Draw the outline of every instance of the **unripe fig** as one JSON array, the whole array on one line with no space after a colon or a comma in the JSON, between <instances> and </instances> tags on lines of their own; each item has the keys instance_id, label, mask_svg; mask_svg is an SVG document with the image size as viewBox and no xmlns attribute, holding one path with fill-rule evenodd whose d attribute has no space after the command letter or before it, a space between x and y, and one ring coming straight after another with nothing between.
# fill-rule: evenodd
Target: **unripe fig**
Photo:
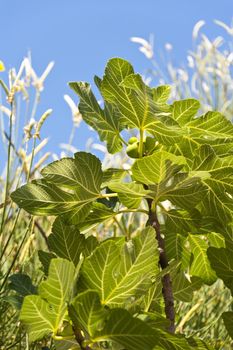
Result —
<instances>
[{"instance_id":1,"label":"unripe fig","mask_svg":"<svg viewBox=\"0 0 233 350\"><path fill-rule=\"evenodd\" d=\"M129 157L134 158L139 158L139 149L138 151L139 146L139 142L134 142L133 144L129 144L127 148L126 147L126 152Z\"/></svg>"},{"instance_id":2,"label":"unripe fig","mask_svg":"<svg viewBox=\"0 0 233 350\"><path fill-rule=\"evenodd\" d=\"M130 145L138 142L138 141L137 137L132 137L128 140L128 144Z\"/></svg>"}]
</instances>

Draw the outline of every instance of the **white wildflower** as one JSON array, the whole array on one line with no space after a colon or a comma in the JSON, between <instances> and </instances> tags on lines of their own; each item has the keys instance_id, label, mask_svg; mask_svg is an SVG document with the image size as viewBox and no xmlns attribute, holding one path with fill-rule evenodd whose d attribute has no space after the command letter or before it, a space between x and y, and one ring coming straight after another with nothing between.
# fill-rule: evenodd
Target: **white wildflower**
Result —
<instances>
[{"instance_id":1,"label":"white wildflower","mask_svg":"<svg viewBox=\"0 0 233 350\"><path fill-rule=\"evenodd\" d=\"M154 55L153 50L153 44L152 40L148 41L142 38L138 37L131 37L130 39L132 42L140 44L139 50L149 59L151 59L153 56Z\"/></svg>"},{"instance_id":2,"label":"white wildflower","mask_svg":"<svg viewBox=\"0 0 233 350\"><path fill-rule=\"evenodd\" d=\"M232 52L228 55L227 60L230 64L233 64L233 52Z\"/></svg>"},{"instance_id":3,"label":"white wildflower","mask_svg":"<svg viewBox=\"0 0 233 350\"><path fill-rule=\"evenodd\" d=\"M202 38L204 46L207 51L212 49L213 47L213 43L208 39L206 35L202 34Z\"/></svg>"},{"instance_id":4,"label":"white wildflower","mask_svg":"<svg viewBox=\"0 0 233 350\"><path fill-rule=\"evenodd\" d=\"M104 153L107 153L107 149L105 145L100 144L96 143L93 143L92 146L93 149L100 151Z\"/></svg>"},{"instance_id":5,"label":"white wildflower","mask_svg":"<svg viewBox=\"0 0 233 350\"><path fill-rule=\"evenodd\" d=\"M203 80L202 85L203 91L207 93L211 90L210 89L206 82L204 81Z\"/></svg>"},{"instance_id":6,"label":"white wildflower","mask_svg":"<svg viewBox=\"0 0 233 350\"><path fill-rule=\"evenodd\" d=\"M188 65L190 68L194 68L194 60L192 56L190 55L187 56Z\"/></svg>"},{"instance_id":7,"label":"white wildflower","mask_svg":"<svg viewBox=\"0 0 233 350\"><path fill-rule=\"evenodd\" d=\"M64 95L64 99L67 103L70 108L72 115L73 122L75 127L79 127L80 124L82 120L82 116L78 108L78 107L69 95L65 94L67 95Z\"/></svg>"},{"instance_id":8,"label":"white wildflower","mask_svg":"<svg viewBox=\"0 0 233 350\"><path fill-rule=\"evenodd\" d=\"M34 118L31 118L28 124L24 126L24 130L23 128L25 136L25 141L27 141L31 139L33 135L32 132L33 128L36 126L36 122Z\"/></svg>"},{"instance_id":9,"label":"white wildflower","mask_svg":"<svg viewBox=\"0 0 233 350\"><path fill-rule=\"evenodd\" d=\"M145 84L148 85L151 83L152 79L151 77L147 77L143 75L142 74L142 79Z\"/></svg>"},{"instance_id":10,"label":"white wildflower","mask_svg":"<svg viewBox=\"0 0 233 350\"><path fill-rule=\"evenodd\" d=\"M199 21L195 24L195 25L193 29L192 35L194 40L197 39L200 29L205 25L205 21L201 20Z\"/></svg>"},{"instance_id":11,"label":"white wildflower","mask_svg":"<svg viewBox=\"0 0 233 350\"><path fill-rule=\"evenodd\" d=\"M0 105L0 111L8 117L10 118L11 117L11 113L12 113L10 109L2 105ZM12 122L14 125L15 121L15 116L13 112L12 117Z\"/></svg>"},{"instance_id":12,"label":"white wildflower","mask_svg":"<svg viewBox=\"0 0 233 350\"><path fill-rule=\"evenodd\" d=\"M44 84L45 80L51 71L54 65L54 61L50 62L43 73L40 77L37 77L37 76L34 70L31 67L31 73L33 80L33 84L35 87L39 92L43 91L44 87Z\"/></svg>"},{"instance_id":13,"label":"white wildflower","mask_svg":"<svg viewBox=\"0 0 233 350\"><path fill-rule=\"evenodd\" d=\"M233 36L233 27L230 27L223 22L218 20L214 20L214 23L218 25L224 29L225 29L228 34L232 36Z\"/></svg>"},{"instance_id":14,"label":"white wildflower","mask_svg":"<svg viewBox=\"0 0 233 350\"><path fill-rule=\"evenodd\" d=\"M192 90L194 94L198 94L197 83L197 73L195 73L192 78L191 83L191 90Z\"/></svg>"},{"instance_id":15,"label":"white wildflower","mask_svg":"<svg viewBox=\"0 0 233 350\"><path fill-rule=\"evenodd\" d=\"M52 109L48 109L41 117L38 122L37 124L36 122L35 128L35 132L33 136L35 138L41 139L40 138L40 131L43 125L47 118L51 115L52 111Z\"/></svg>"},{"instance_id":16,"label":"white wildflower","mask_svg":"<svg viewBox=\"0 0 233 350\"><path fill-rule=\"evenodd\" d=\"M217 48L221 46L223 44L224 40L221 36L219 36L215 38L213 42L214 47Z\"/></svg>"},{"instance_id":17,"label":"white wildflower","mask_svg":"<svg viewBox=\"0 0 233 350\"><path fill-rule=\"evenodd\" d=\"M70 144L62 143L58 146L60 146L60 148L70 153L74 154L74 153L78 152L78 149L74 146Z\"/></svg>"},{"instance_id":18,"label":"white wildflower","mask_svg":"<svg viewBox=\"0 0 233 350\"><path fill-rule=\"evenodd\" d=\"M189 78L188 75L188 74L185 70L181 69L178 69L177 72L178 73L181 80L185 82L187 82Z\"/></svg>"},{"instance_id":19,"label":"white wildflower","mask_svg":"<svg viewBox=\"0 0 233 350\"><path fill-rule=\"evenodd\" d=\"M168 43L165 44L165 48L167 51L171 51L173 48L172 44Z\"/></svg>"}]
</instances>

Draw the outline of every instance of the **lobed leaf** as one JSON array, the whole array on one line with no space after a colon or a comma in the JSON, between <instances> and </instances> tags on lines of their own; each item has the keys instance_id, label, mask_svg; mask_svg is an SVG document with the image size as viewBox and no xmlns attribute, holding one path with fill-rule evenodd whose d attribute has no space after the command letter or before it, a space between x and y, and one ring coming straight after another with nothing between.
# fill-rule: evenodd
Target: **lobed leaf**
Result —
<instances>
[{"instance_id":1,"label":"lobed leaf","mask_svg":"<svg viewBox=\"0 0 233 350\"><path fill-rule=\"evenodd\" d=\"M214 271L211 267L210 263L207 256L208 243L200 237L196 235L191 235L190 233L188 240L190 244L192 255L193 253L193 259L190 270L190 275L196 276L201 278L205 283L210 285L211 284L216 281L216 275Z\"/></svg>"},{"instance_id":2,"label":"lobed leaf","mask_svg":"<svg viewBox=\"0 0 233 350\"><path fill-rule=\"evenodd\" d=\"M50 265L48 279L40 284L38 289L39 295L29 295L25 297L20 315L20 319L26 327L29 333L29 340L34 341L42 338L46 335L53 333L55 336L62 324L65 315L67 311L67 303L70 299L72 294L75 274L75 269L73 263L63 259L52 259Z\"/></svg>"},{"instance_id":3,"label":"lobed leaf","mask_svg":"<svg viewBox=\"0 0 233 350\"><path fill-rule=\"evenodd\" d=\"M89 213L92 206L92 202L96 200L100 195L100 188L103 176L99 159L88 153L80 152L75 154L75 158L65 158L54 162L44 168L42 172L44 178L41 180L35 180L30 183L23 186L11 194L11 198L22 208L34 215L50 215L61 216L66 221L72 224L82 221Z\"/></svg>"},{"instance_id":4,"label":"lobed leaf","mask_svg":"<svg viewBox=\"0 0 233 350\"><path fill-rule=\"evenodd\" d=\"M92 289L98 292L100 296L102 304L113 306L121 306L135 297L137 293L144 294L151 284L151 279L158 271L158 257L157 246L153 228L146 228L136 237L130 243L124 243L124 240L120 240L118 243L113 240L103 241L90 257L85 260L81 270L81 282L83 286L88 289Z\"/></svg>"}]
</instances>

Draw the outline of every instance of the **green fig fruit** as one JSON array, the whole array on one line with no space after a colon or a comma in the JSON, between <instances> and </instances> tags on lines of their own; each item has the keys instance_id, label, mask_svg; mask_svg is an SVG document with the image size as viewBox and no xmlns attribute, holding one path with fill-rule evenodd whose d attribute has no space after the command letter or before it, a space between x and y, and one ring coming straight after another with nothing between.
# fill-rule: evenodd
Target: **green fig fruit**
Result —
<instances>
[{"instance_id":1,"label":"green fig fruit","mask_svg":"<svg viewBox=\"0 0 233 350\"><path fill-rule=\"evenodd\" d=\"M129 144L127 148L126 147L126 152L129 157L134 158L139 158L139 149L138 151L139 146L139 142L134 142L133 144Z\"/></svg>"},{"instance_id":2,"label":"green fig fruit","mask_svg":"<svg viewBox=\"0 0 233 350\"><path fill-rule=\"evenodd\" d=\"M135 137L131 137L128 141L129 146L130 145L138 142L138 139Z\"/></svg>"}]
</instances>

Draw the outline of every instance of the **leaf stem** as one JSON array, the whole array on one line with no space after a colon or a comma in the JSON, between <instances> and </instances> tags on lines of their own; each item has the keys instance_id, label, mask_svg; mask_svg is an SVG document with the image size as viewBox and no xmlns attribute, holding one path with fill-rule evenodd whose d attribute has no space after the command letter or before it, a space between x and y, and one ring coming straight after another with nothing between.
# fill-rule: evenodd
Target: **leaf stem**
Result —
<instances>
[{"instance_id":1,"label":"leaf stem","mask_svg":"<svg viewBox=\"0 0 233 350\"><path fill-rule=\"evenodd\" d=\"M144 130L142 129L140 129L140 134L139 147L139 151L138 149L139 153L139 157L142 158L143 156L143 148L144 134Z\"/></svg>"},{"instance_id":2,"label":"leaf stem","mask_svg":"<svg viewBox=\"0 0 233 350\"><path fill-rule=\"evenodd\" d=\"M103 193L105 194L100 194L100 197L98 198L105 198L116 197L119 195L116 193Z\"/></svg>"},{"instance_id":3,"label":"leaf stem","mask_svg":"<svg viewBox=\"0 0 233 350\"><path fill-rule=\"evenodd\" d=\"M140 208L138 209L125 209L121 210L118 212L117 213L117 214L126 213L133 213L131 212L138 213L143 213L148 215L148 211L144 209L140 209Z\"/></svg>"},{"instance_id":4,"label":"leaf stem","mask_svg":"<svg viewBox=\"0 0 233 350\"><path fill-rule=\"evenodd\" d=\"M168 260L165 249L165 244L164 239L161 234L161 230L156 211L156 208L154 208L153 200L147 198L147 202L149 207L149 215L148 224L152 226L156 233L156 238L158 242L159 254L159 263L163 271L165 269L169 266ZM162 292L165 304L165 311L166 317L170 322L168 329L169 332L174 333L175 331L175 318L174 299L170 274L169 273L162 276Z\"/></svg>"}]
</instances>

